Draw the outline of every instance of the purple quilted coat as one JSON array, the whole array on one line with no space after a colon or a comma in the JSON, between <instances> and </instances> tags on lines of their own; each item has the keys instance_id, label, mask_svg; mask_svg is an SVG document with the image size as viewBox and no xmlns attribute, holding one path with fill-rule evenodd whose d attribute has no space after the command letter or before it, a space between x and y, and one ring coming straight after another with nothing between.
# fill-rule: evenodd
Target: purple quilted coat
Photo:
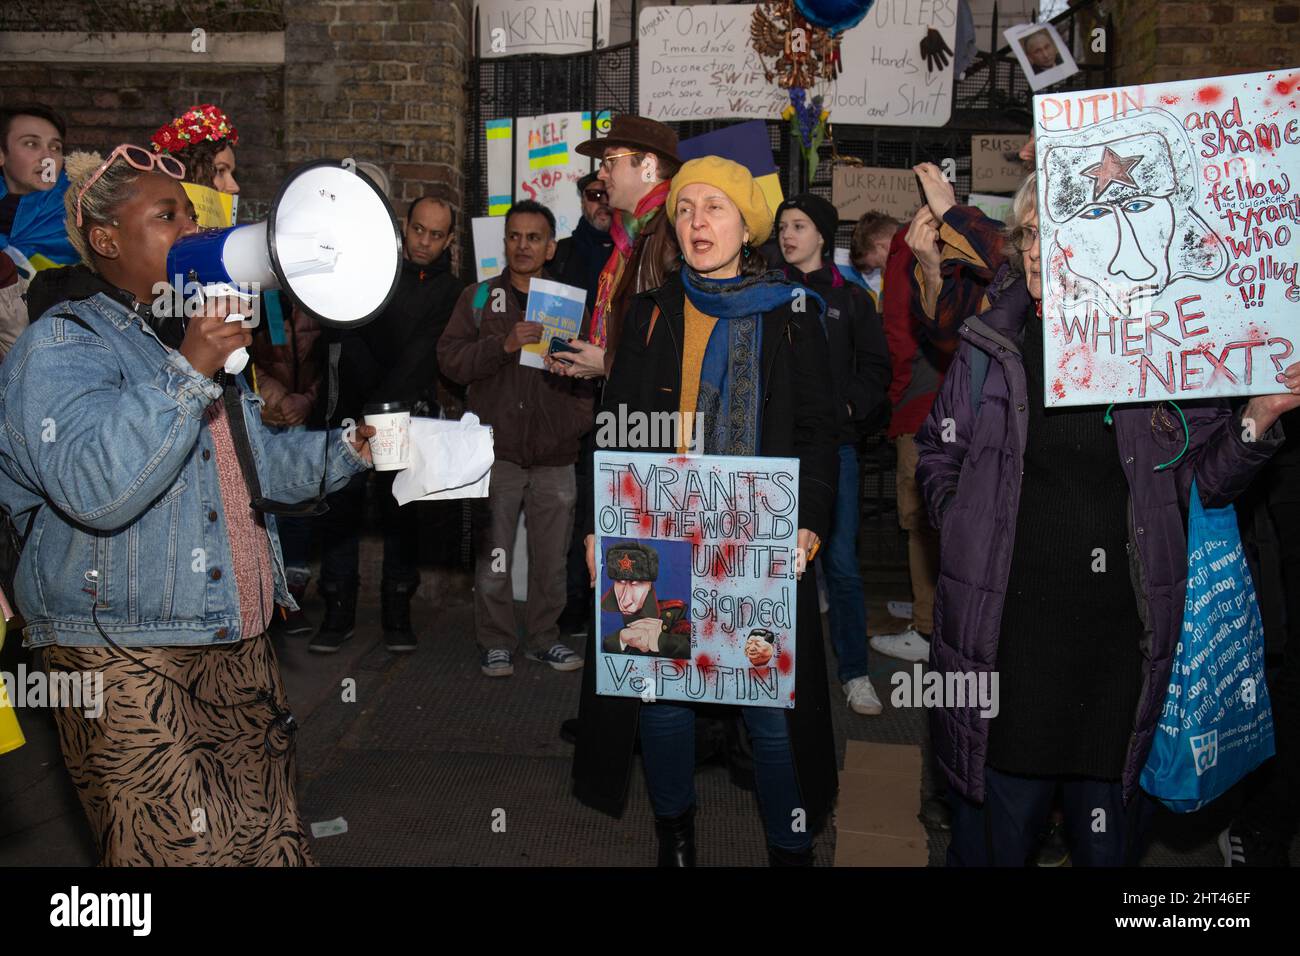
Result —
<instances>
[{"instance_id":1,"label":"purple quilted coat","mask_svg":"<svg viewBox=\"0 0 1300 956\"><path fill-rule=\"evenodd\" d=\"M1004 290L992 308L962 325L960 349L928 418L916 437L919 453L918 477L933 525L941 531L941 550L930 665L941 672L981 673L994 671L1017 522L1027 423L1027 385L1019 346L1026 320L1040 321L1022 277L998 283ZM1166 403L1117 406L1112 415L1118 449L1129 490L1127 553L1139 612L1144 623L1142 688L1124 763L1123 785L1126 802L1136 793L1168 685L1172 656L1181 626L1186 582L1186 505L1194 476L1205 507L1220 507L1232 501L1283 442L1280 425L1246 443L1239 412L1223 402L1197 402L1184 409L1190 432L1190 447L1177 465L1157 473L1155 466L1175 458L1185 439L1176 411ZM976 707L935 709L931 714L934 753L955 789L973 802L982 803L989 726ZM943 442L945 419L955 423L955 441ZM1062 602L1087 597L1061 594Z\"/></svg>"}]
</instances>

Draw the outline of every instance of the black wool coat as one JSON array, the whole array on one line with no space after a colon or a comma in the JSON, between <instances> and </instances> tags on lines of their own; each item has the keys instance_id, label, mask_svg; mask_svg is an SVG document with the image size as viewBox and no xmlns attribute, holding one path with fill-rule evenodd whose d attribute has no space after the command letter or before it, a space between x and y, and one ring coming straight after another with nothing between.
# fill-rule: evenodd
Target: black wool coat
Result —
<instances>
[{"instance_id":1,"label":"black wool coat","mask_svg":"<svg viewBox=\"0 0 1300 956\"><path fill-rule=\"evenodd\" d=\"M809 529L825 541L831 528L838 470L835 402L827 341L816 312L796 313L788 305L763 316L761 365L763 396L759 455L799 458L800 466L799 527ZM661 287L634 297L627 315L600 410L617 416L620 404L626 406L625 414L671 412L679 410L684 329L684 288L679 273L672 273ZM833 807L838 785L824 645L815 579L816 561L809 565L797 587L796 707L786 711L798 782L811 829L815 828ZM641 699L600 696L595 693L596 670L599 663L593 628L588 638L580 708L580 727L574 762L575 795L583 803L614 816L622 815L630 777ZM639 448L630 450L675 453L671 448ZM651 330L651 318L656 305L661 313ZM594 515L585 517L590 532Z\"/></svg>"}]
</instances>

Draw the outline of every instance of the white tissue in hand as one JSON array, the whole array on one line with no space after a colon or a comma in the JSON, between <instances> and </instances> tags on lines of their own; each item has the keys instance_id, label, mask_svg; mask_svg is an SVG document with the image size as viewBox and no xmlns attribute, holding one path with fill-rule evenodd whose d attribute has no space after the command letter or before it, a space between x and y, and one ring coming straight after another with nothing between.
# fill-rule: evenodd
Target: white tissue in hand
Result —
<instances>
[{"instance_id":1,"label":"white tissue in hand","mask_svg":"<svg viewBox=\"0 0 1300 956\"><path fill-rule=\"evenodd\" d=\"M486 497L494 458L492 429L482 424L474 413L466 413L460 421L412 417L410 428L410 465L405 470L398 472L393 484L393 496L400 506L417 500L426 501Z\"/></svg>"}]
</instances>

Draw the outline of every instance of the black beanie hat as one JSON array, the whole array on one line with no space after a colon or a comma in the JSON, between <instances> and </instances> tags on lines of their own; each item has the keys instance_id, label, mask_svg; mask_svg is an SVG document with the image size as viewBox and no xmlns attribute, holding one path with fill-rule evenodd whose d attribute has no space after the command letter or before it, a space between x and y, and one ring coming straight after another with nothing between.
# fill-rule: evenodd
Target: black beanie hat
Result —
<instances>
[{"instance_id":1,"label":"black beanie hat","mask_svg":"<svg viewBox=\"0 0 1300 956\"><path fill-rule=\"evenodd\" d=\"M838 212L830 201L810 192L804 192L791 197L783 201L778 208L774 220L778 227L783 212L788 209L796 209L805 213L812 221L825 242L822 254L825 259L833 259L835 244L835 235L839 220Z\"/></svg>"}]
</instances>

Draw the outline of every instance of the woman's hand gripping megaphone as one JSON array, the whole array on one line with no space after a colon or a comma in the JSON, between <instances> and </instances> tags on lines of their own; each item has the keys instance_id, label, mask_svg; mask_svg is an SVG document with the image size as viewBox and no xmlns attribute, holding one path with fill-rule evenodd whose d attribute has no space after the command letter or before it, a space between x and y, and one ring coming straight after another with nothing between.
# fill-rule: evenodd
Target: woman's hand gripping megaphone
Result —
<instances>
[{"instance_id":1,"label":"woman's hand gripping megaphone","mask_svg":"<svg viewBox=\"0 0 1300 956\"><path fill-rule=\"evenodd\" d=\"M236 296L220 296L206 300L202 314L190 320L179 351L199 373L211 377L252 343L251 332L242 325L247 306ZM247 355L245 350L243 357L246 363Z\"/></svg>"}]
</instances>

